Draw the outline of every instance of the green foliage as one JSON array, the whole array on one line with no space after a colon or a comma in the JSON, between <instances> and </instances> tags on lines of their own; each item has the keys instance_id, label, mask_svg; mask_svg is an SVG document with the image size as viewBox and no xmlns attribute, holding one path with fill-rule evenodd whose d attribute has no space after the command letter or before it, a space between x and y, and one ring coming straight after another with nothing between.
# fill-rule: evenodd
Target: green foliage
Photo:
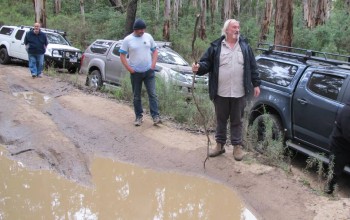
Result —
<instances>
[{"instance_id":1,"label":"green foliage","mask_svg":"<svg viewBox=\"0 0 350 220\"><path fill-rule=\"evenodd\" d=\"M319 154L314 157L310 156L306 161L306 167L304 168L304 172L308 172L311 169L316 169L317 177L317 184L318 184L314 190L320 194L323 194L324 191L328 185L333 175L333 170L334 164L332 161L328 164L328 168L326 167L324 163L320 158L321 157L325 157L325 155L323 154ZM336 184L335 189L336 192L338 190L338 186Z\"/></svg>"},{"instance_id":2,"label":"green foliage","mask_svg":"<svg viewBox=\"0 0 350 220\"><path fill-rule=\"evenodd\" d=\"M46 1L47 27L54 29L59 29L67 31L69 39L75 46L84 50L88 44L98 38L111 39L119 39L123 37L124 31L126 12L122 13L112 8L108 0L102 0L96 1L88 0L84 1L84 4L86 24L84 26L80 13L80 2L77 0L62 1L62 11L58 14L54 14L53 9L54 1ZM325 24L312 29L306 28L303 18L303 5L301 0L294 2L294 11L293 46L303 48L327 52L346 54L350 51L350 30L346 24L350 23L350 18L346 10L344 1L333 1L333 8L330 13L330 17ZM174 49L184 56L186 60L191 63L194 59L191 47L195 19L195 15L199 12L199 8L194 8L189 1L184 1L183 6L179 11L178 25L174 25L173 17L171 17L170 40L173 44ZM241 33L248 38L251 45L254 49L258 40L260 28L260 22L264 6L263 1L249 1L245 2L241 2L241 11L235 18L241 21ZM18 4L12 1L7 1L7 7L0 7L0 24L23 25L32 25L34 21L33 1L25 0ZM162 31L164 19L162 15L164 6L164 1L160 1L159 14L157 15L154 1L138 1L138 8L136 16L144 19L148 25L147 31L151 33L156 40L163 40L162 35ZM202 55L211 42L220 36L223 23L221 19L221 11L220 9L214 14L215 20L213 24L211 22L211 16L209 12L207 14L206 39L197 38L194 54L197 59ZM273 42L274 34L273 18L272 18L269 32L267 42ZM126 1L123 1L125 9L126 9ZM219 2L219 7L223 2Z\"/></svg>"},{"instance_id":3,"label":"green foliage","mask_svg":"<svg viewBox=\"0 0 350 220\"><path fill-rule=\"evenodd\" d=\"M290 160L290 153L284 143L283 136L279 133L281 132L276 130L272 121L271 121L268 113L263 113L263 122L264 126L263 130L256 119L252 125L248 125L248 118L245 118L245 141L246 139L248 149L259 152L262 156L261 158L263 163L279 167L287 171L289 170ZM258 132L263 132L263 138L259 138ZM249 107L246 107L246 117L249 111Z\"/></svg>"}]
</instances>

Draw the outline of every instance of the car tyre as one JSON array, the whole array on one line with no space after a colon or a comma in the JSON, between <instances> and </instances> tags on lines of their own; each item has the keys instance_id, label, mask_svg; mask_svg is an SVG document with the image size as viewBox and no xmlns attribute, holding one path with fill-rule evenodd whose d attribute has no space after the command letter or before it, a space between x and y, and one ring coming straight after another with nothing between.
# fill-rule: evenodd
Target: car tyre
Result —
<instances>
[{"instance_id":1,"label":"car tyre","mask_svg":"<svg viewBox=\"0 0 350 220\"><path fill-rule=\"evenodd\" d=\"M263 143L267 138L271 138L274 140L283 140L284 142L284 136L283 127L281 122L278 116L271 114L262 114L264 115L259 115L253 122L253 129L255 129L253 132L256 134L253 139L253 142L256 143L255 148L258 152L263 153L263 152L266 147ZM272 130L271 136L267 135L267 130L266 130L269 126ZM271 123L271 125L268 124Z\"/></svg>"},{"instance_id":2,"label":"car tyre","mask_svg":"<svg viewBox=\"0 0 350 220\"><path fill-rule=\"evenodd\" d=\"M1 48L0 51L0 64L6 64L10 63L10 58L9 56L6 48Z\"/></svg>"},{"instance_id":3,"label":"car tyre","mask_svg":"<svg viewBox=\"0 0 350 220\"><path fill-rule=\"evenodd\" d=\"M102 76L99 70L93 70L87 77L86 85L94 90L97 90L101 88L102 86Z\"/></svg>"}]
</instances>

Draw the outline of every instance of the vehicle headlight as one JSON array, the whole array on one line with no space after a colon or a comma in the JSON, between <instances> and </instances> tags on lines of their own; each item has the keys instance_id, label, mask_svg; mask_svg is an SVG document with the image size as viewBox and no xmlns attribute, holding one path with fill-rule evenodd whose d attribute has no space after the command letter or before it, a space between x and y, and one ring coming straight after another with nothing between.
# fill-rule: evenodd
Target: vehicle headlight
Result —
<instances>
[{"instance_id":1,"label":"vehicle headlight","mask_svg":"<svg viewBox=\"0 0 350 220\"><path fill-rule=\"evenodd\" d=\"M186 83L192 83L192 77L190 76L185 75L172 69L170 69L170 73L172 78L178 81Z\"/></svg>"},{"instance_id":2,"label":"vehicle headlight","mask_svg":"<svg viewBox=\"0 0 350 220\"><path fill-rule=\"evenodd\" d=\"M79 52L78 55L78 59L80 59L82 57L82 53Z\"/></svg>"},{"instance_id":3,"label":"vehicle headlight","mask_svg":"<svg viewBox=\"0 0 350 220\"><path fill-rule=\"evenodd\" d=\"M51 53L53 57L62 57L60 54L58 50L52 50L52 53Z\"/></svg>"}]
</instances>

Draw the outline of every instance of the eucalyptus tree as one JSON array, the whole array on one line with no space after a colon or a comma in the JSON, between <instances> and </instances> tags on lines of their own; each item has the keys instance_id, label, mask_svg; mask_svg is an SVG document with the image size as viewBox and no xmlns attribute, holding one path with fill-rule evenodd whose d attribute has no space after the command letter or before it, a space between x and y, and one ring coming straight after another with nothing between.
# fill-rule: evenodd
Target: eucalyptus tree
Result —
<instances>
[{"instance_id":1,"label":"eucalyptus tree","mask_svg":"<svg viewBox=\"0 0 350 220\"><path fill-rule=\"evenodd\" d=\"M35 22L41 23L42 28L43 27L46 27L46 0L32 0L33 2L35 14Z\"/></svg>"},{"instance_id":2,"label":"eucalyptus tree","mask_svg":"<svg viewBox=\"0 0 350 220\"><path fill-rule=\"evenodd\" d=\"M327 20L329 17L330 12L331 8L331 2L333 1L327 0L303 0L303 8L305 24L308 28L313 28L319 25L323 25Z\"/></svg>"},{"instance_id":3,"label":"eucalyptus tree","mask_svg":"<svg viewBox=\"0 0 350 220\"><path fill-rule=\"evenodd\" d=\"M266 41L268 33L269 33L269 27L271 22L273 7L273 1L271 0L265 0L264 14L263 15L261 21L261 26L260 31L259 42L263 42Z\"/></svg>"},{"instance_id":4,"label":"eucalyptus tree","mask_svg":"<svg viewBox=\"0 0 350 220\"><path fill-rule=\"evenodd\" d=\"M293 30L293 0L276 0L275 24L274 44L277 45L291 46L292 42Z\"/></svg>"}]
</instances>

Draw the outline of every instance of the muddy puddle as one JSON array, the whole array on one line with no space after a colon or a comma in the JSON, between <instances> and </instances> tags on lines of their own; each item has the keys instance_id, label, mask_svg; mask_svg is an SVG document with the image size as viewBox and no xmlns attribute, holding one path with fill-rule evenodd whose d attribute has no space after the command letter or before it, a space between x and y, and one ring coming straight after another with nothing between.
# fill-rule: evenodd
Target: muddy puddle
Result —
<instances>
[{"instance_id":1,"label":"muddy puddle","mask_svg":"<svg viewBox=\"0 0 350 220\"><path fill-rule=\"evenodd\" d=\"M156 220L171 219L256 219L232 190L226 186L201 178L165 172L160 172L142 168L134 165L118 162L104 158L94 158L91 168L93 187L86 187L70 181L50 171L30 170L24 167L22 163L7 158L8 152L4 147L0 146L0 219L77 219L81 220L112 219L125 219L129 220L152 219Z\"/></svg>"},{"instance_id":2,"label":"muddy puddle","mask_svg":"<svg viewBox=\"0 0 350 220\"><path fill-rule=\"evenodd\" d=\"M41 110L45 107L45 105L50 103L51 99L49 96L43 95L37 92L34 92L29 91L25 92L14 92L13 95L18 98L20 99L24 99L27 103L35 107L36 109Z\"/></svg>"}]
</instances>

